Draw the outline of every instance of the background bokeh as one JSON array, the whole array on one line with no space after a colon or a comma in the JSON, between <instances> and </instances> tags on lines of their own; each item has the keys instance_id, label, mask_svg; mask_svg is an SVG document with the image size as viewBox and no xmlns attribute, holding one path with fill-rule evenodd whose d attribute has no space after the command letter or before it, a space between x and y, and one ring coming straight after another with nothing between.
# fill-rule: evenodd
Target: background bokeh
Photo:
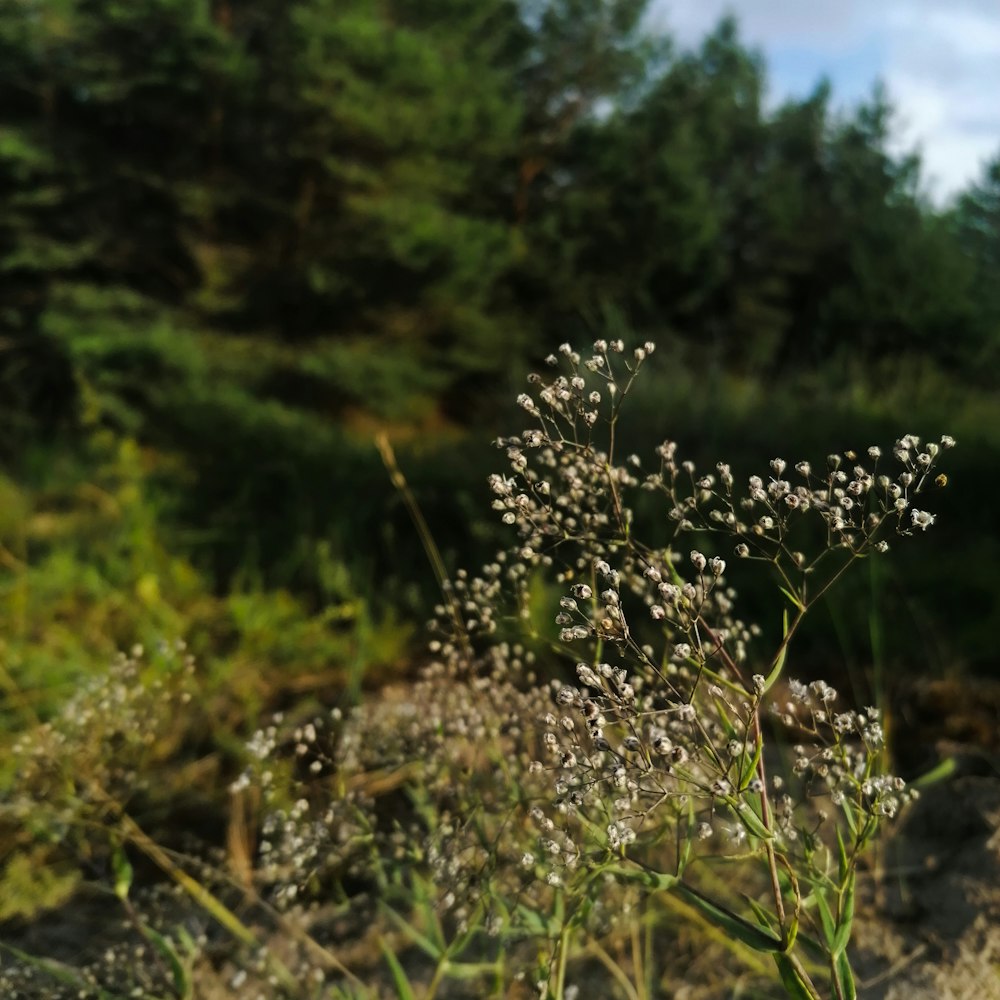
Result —
<instances>
[{"instance_id":1,"label":"background bokeh","mask_svg":"<svg viewBox=\"0 0 1000 1000\"><path fill-rule=\"evenodd\" d=\"M1000 483L1000 153L948 198L930 184L919 154L902 148L891 93L872 80L863 99L847 99L820 76L807 94L781 97L766 60L729 18L695 41L688 8L630 0L253 0L53 1L0 4L0 654L7 686L44 715L87 672L133 642L186 637L224 688L240 690L229 721L235 730L290 690L352 691L407 672L421 656L421 630L437 586L405 508L372 442L386 432L449 566L477 565L498 542L484 478L500 464L489 440L520 428L512 401L526 373L564 340L584 346L600 335L657 342L658 351L628 415L632 449L642 454L668 435L702 465L725 459L745 475L778 454L791 461L892 440L904 432L959 439L937 507L934 553L902 551L832 598L829 614L805 640L806 661L878 668L884 677L994 670L998 604L996 498ZM787 78L788 51L778 48L779 83Z\"/></svg>"}]
</instances>

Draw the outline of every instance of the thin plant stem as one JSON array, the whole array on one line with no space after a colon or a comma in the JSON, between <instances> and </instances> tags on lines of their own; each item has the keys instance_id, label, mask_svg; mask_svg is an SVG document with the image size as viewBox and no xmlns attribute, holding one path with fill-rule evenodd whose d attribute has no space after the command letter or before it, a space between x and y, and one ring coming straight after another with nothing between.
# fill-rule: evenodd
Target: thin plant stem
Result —
<instances>
[{"instance_id":1,"label":"thin plant stem","mask_svg":"<svg viewBox=\"0 0 1000 1000\"><path fill-rule=\"evenodd\" d=\"M454 596L448 584L447 573L443 559L421 509L398 463L393 449L387 435L383 431L375 437L375 443L392 484L403 500L434 573L440 590L453 620L458 627L455 632L468 647L468 637L462 625L462 618Z\"/></svg>"},{"instance_id":2,"label":"thin plant stem","mask_svg":"<svg viewBox=\"0 0 1000 1000\"><path fill-rule=\"evenodd\" d=\"M597 939L592 938L588 942L584 952L593 955L607 970L629 1000L643 1000L643 996L637 992L635 986L629 979L619 965L603 947Z\"/></svg>"},{"instance_id":3,"label":"thin plant stem","mask_svg":"<svg viewBox=\"0 0 1000 1000\"><path fill-rule=\"evenodd\" d=\"M555 990L554 994L555 1000L564 1000L565 979L568 957L570 930L569 925L565 922L560 932L557 947L558 951L557 958Z\"/></svg>"},{"instance_id":4,"label":"thin plant stem","mask_svg":"<svg viewBox=\"0 0 1000 1000\"><path fill-rule=\"evenodd\" d=\"M632 961L636 985L636 993L639 1000L648 1000L644 984L645 957L641 935L640 920L630 920L630 939L632 955Z\"/></svg>"}]
</instances>

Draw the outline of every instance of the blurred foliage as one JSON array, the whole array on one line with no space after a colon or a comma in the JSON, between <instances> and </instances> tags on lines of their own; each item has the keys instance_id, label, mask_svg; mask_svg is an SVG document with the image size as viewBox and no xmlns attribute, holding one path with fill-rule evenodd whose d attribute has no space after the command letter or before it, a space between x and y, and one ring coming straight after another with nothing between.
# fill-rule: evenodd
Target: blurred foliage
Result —
<instances>
[{"instance_id":1,"label":"blurred foliage","mask_svg":"<svg viewBox=\"0 0 1000 1000\"><path fill-rule=\"evenodd\" d=\"M6 689L3 713L7 723L45 718L88 675L101 672L119 650L143 644L153 647L183 636L204 662L206 689L214 693L219 734L241 724L243 716L294 691L307 693L322 689L356 697L363 664L392 666L402 661L410 631L384 608L377 622L368 600L354 590L348 569L328 545L322 552L326 586L321 600L311 600L284 589L238 585L218 594L189 559L175 554L165 545L158 496L152 481L160 457L130 441L100 431L87 440L85 450L55 466L45 465L28 485L0 477L0 677Z\"/></svg>"},{"instance_id":2,"label":"blurred foliage","mask_svg":"<svg viewBox=\"0 0 1000 1000\"><path fill-rule=\"evenodd\" d=\"M963 446L940 528L954 533L954 565L905 568L927 602L906 612L886 596L891 659L934 650L938 663L987 661L998 611L988 567L997 548L992 511L1000 421L996 379L1000 333L1000 156L954 204L939 209L924 197L919 157L891 151L892 104L882 90L850 112L837 111L829 85L769 110L765 64L727 20L690 52L647 30L644 0L151 0L0 0L0 649L10 714L20 699L41 710L116 648L185 634L208 664L225 662L250 707L275 693L277 675L329 676L355 691L366 663L397 664L434 585L408 516L370 444L375 430L388 430L448 564L475 562L492 548L482 481L494 463L483 447L520 375L561 341L621 332L658 341L662 371L634 446L668 434L708 461L821 451L911 431L954 434ZM838 611L844 637L866 628L870 594Z\"/></svg>"}]
</instances>

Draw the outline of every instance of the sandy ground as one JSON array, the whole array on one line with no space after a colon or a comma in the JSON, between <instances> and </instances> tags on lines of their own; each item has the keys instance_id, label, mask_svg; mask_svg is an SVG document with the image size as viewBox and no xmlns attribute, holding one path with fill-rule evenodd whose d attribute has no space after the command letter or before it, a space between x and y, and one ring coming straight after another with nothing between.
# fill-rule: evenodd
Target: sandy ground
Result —
<instances>
[{"instance_id":1,"label":"sandy ground","mask_svg":"<svg viewBox=\"0 0 1000 1000\"><path fill-rule=\"evenodd\" d=\"M927 788L905 817L896 836L887 844L876 868L872 903L856 926L863 1000L1000 1000L1000 684L987 680L963 683L961 692L941 683L926 686L903 711L897 741L907 738L917 744L910 749L915 757L953 756L958 766L953 778Z\"/></svg>"}]
</instances>

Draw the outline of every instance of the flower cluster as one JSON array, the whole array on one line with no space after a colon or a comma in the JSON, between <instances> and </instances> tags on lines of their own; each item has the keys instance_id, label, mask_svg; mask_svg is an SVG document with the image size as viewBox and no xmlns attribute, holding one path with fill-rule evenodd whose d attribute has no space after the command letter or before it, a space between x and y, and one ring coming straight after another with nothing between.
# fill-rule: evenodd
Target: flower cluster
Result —
<instances>
[{"instance_id":1,"label":"flower cluster","mask_svg":"<svg viewBox=\"0 0 1000 1000\"><path fill-rule=\"evenodd\" d=\"M553 684L552 705L543 717L542 753L532 766L549 777L552 810L566 841L557 838L547 811L535 815L546 877L563 878L586 856L635 854L670 837L706 842L713 853L751 841L790 851L801 830L813 828L817 800L824 796L857 826L857 817L890 818L908 798L898 779L882 773L884 740L877 710L836 709L836 692L821 681L808 686L791 683L788 704L772 709L772 689L782 672L788 645L804 613L856 560L887 551L890 537L925 532L936 520L916 499L947 480L936 471L940 456L956 443L948 435L929 443L910 433L897 440L886 461L880 448L830 455L820 466L774 458L764 474L748 476L741 490L729 463L700 474L669 439L656 448L657 468L643 475L640 457L616 455L619 407L653 350L651 343L629 353L620 342L598 341L587 358L565 345L547 361L564 370L552 377L532 376L518 402L533 423L519 435L498 440L510 470L490 477L494 509L518 537L495 587L551 569L563 589L555 619L559 647L576 661L574 682ZM777 652L763 657L755 648L761 630L737 617L735 593L726 580L725 538L736 560L763 563L791 603L792 621ZM668 546L649 546L636 536L634 512L639 489L663 495L675 538ZM799 742L787 781L768 781L762 718L785 725ZM679 543L685 532L702 538L707 551Z\"/></svg>"},{"instance_id":2,"label":"flower cluster","mask_svg":"<svg viewBox=\"0 0 1000 1000\"><path fill-rule=\"evenodd\" d=\"M887 470L881 467L882 450L876 446L869 447L863 460L853 451L827 456L824 472L818 474L806 460L791 466L781 458L772 459L767 476L750 475L745 492L738 495L729 465L719 462L716 473L697 476L692 465L675 461L676 445L667 441L658 449L662 468L646 479L646 487L664 492L670 502L669 516L682 528L726 532L740 539L734 551L741 558L762 558L769 561L784 557L801 571L810 571L832 551L843 549L854 555L888 551L887 528L902 536L925 530L935 522L934 515L913 505L914 498L932 485L943 486L947 478L933 474L941 453L956 444L948 435L922 446L917 435L904 435L891 451L896 468ZM811 561L787 544L798 520L817 514L826 528L826 543Z\"/></svg>"},{"instance_id":3,"label":"flower cluster","mask_svg":"<svg viewBox=\"0 0 1000 1000\"><path fill-rule=\"evenodd\" d=\"M182 643L164 644L152 658L140 645L118 656L106 672L89 680L66 702L56 717L25 732L12 747L26 811L37 810L42 803L64 815L55 830L73 824L93 808L101 812L109 800L122 805L145 790L152 761L169 755L178 734L170 732L180 709L191 709L195 663Z\"/></svg>"}]
</instances>

